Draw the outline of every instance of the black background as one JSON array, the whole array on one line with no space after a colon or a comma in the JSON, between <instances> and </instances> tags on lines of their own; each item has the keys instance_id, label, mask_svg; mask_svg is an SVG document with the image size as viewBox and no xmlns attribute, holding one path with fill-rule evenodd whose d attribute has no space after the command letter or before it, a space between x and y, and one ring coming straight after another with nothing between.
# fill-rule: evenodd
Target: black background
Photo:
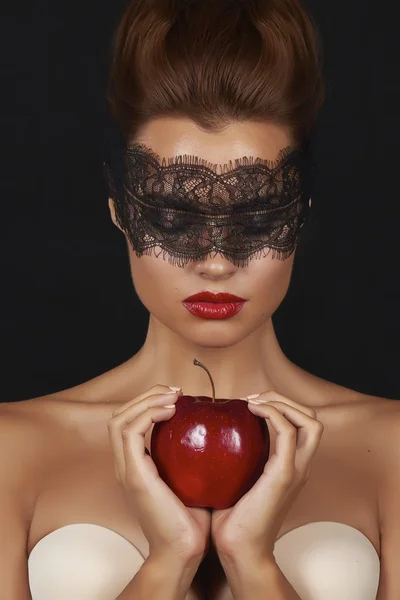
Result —
<instances>
[{"instance_id":1,"label":"black background","mask_svg":"<svg viewBox=\"0 0 400 600\"><path fill-rule=\"evenodd\" d=\"M1 19L2 102L1 303L0 307L1 401L16 401L64 389L100 374L132 356L143 344L147 323L147 311L139 304L131 283L124 239L109 220L106 189L101 172L102 145L107 117L105 94L111 33L127 1L100 2L68 0L9 3ZM360 391L396 399L400 398L398 339L400 332L398 269L399 257L399 190L400 78L397 21L392 18L395 1L375 3L356 0L308 0L324 41L327 96L313 143L317 174L312 217L305 228L289 295L275 317L278 337L287 356L312 373Z\"/></svg>"}]
</instances>

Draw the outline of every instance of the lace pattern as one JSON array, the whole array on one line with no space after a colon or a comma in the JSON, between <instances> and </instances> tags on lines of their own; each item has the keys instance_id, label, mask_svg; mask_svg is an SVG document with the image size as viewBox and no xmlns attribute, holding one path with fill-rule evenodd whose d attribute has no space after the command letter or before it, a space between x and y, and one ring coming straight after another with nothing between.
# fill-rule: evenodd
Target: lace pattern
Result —
<instances>
[{"instance_id":1,"label":"lace pattern","mask_svg":"<svg viewBox=\"0 0 400 600\"><path fill-rule=\"evenodd\" d=\"M128 147L112 149L104 165L111 196L115 204L117 220L138 256L153 254L176 266L183 267L191 261L203 260L210 254L218 252L238 267L248 266L250 260L271 254L273 258L285 259L295 251L298 233L308 212L309 186L309 167L305 154L299 149L289 147L283 150L275 161L258 158L244 157L223 165L216 165L195 156L184 155L162 160L149 148L140 143Z\"/></svg>"}]
</instances>

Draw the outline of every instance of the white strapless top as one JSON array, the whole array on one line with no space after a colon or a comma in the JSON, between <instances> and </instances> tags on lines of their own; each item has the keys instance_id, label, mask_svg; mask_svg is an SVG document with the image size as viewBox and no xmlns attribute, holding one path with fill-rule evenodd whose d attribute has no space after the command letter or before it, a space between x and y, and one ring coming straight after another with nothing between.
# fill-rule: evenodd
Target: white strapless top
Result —
<instances>
[{"instance_id":1,"label":"white strapless top","mask_svg":"<svg viewBox=\"0 0 400 600\"><path fill-rule=\"evenodd\" d=\"M41 539L32 550L28 559L29 578L32 600L115 600L132 579L144 561L144 557L128 540L110 529L95 524L72 524L60 528ZM355 528L341 523L324 521L306 524L286 533L276 541L274 552L276 561L285 576L303 600L376 600L379 581L380 563L376 550L368 538Z\"/></svg>"}]
</instances>

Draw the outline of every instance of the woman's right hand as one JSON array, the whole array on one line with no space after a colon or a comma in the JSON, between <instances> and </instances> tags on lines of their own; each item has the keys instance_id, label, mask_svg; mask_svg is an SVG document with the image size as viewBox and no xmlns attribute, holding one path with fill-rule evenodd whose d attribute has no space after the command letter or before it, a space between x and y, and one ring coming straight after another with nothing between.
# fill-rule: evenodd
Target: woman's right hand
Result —
<instances>
[{"instance_id":1,"label":"woman's right hand","mask_svg":"<svg viewBox=\"0 0 400 600\"><path fill-rule=\"evenodd\" d=\"M131 401L117 408L108 424L109 433L114 456L116 478L127 494L139 523L148 541L150 556L172 556L185 561L196 560L200 563L207 550L210 538L211 518L210 511L200 508L187 508L160 477L157 469L150 455L146 453L145 436L154 423L171 418L175 413L175 408L165 408L165 405L174 405L182 391L173 392L168 386L156 385Z\"/></svg>"}]
</instances>

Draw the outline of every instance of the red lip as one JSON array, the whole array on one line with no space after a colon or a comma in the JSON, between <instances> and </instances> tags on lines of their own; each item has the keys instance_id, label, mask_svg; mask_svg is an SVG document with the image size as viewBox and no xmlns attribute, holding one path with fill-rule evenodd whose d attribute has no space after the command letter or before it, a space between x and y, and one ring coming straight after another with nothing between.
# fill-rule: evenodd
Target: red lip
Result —
<instances>
[{"instance_id":1,"label":"red lip","mask_svg":"<svg viewBox=\"0 0 400 600\"><path fill-rule=\"evenodd\" d=\"M183 302L183 306L192 314L197 317L204 319L227 319L233 317L241 311L245 303L245 302L214 303L210 302Z\"/></svg>"},{"instance_id":2,"label":"red lip","mask_svg":"<svg viewBox=\"0 0 400 600\"><path fill-rule=\"evenodd\" d=\"M245 302L245 299L228 293L215 293L204 291L186 298L183 302L187 303L196 302L200 302L217 303L215 304L224 303L241 302Z\"/></svg>"}]
</instances>

